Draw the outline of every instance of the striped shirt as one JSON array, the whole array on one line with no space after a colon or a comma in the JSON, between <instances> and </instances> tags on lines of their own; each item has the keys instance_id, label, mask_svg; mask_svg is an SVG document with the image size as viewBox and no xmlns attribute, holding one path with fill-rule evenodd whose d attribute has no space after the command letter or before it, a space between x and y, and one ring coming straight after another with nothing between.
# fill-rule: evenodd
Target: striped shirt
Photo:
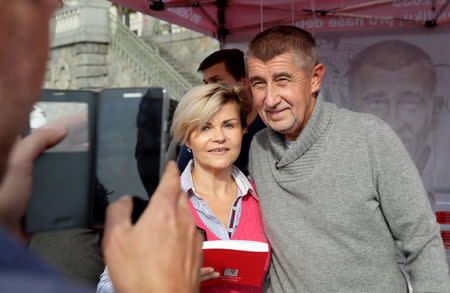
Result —
<instances>
[{"instance_id":1,"label":"striped shirt","mask_svg":"<svg viewBox=\"0 0 450 293\"><path fill-rule=\"evenodd\" d=\"M247 178L238 168L233 165L231 174L238 188L238 193L230 211L229 220L229 226L225 227L221 221L214 215L203 198L196 193L193 182L192 177L193 160L191 160L186 167L181 176L181 188L188 193L189 198L191 202L205 226L219 238L223 240L229 240L238 226L241 213L242 199L246 194L256 194L255 192L249 193L249 190L254 190Z\"/></svg>"},{"instance_id":2,"label":"striped shirt","mask_svg":"<svg viewBox=\"0 0 450 293\"><path fill-rule=\"evenodd\" d=\"M195 191L192 176L193 160L191 160L186 167L181 176L181 188L188 193L190 200L197 212L200 218L208 229L212 232L219 238L223 240L228 240L238 226L239 220L241 215L242 199L245 195L250 194L254 196L256 192L249 193L249 190L253 190L252 186L245 175L236 167L233 165L231 174L238 188L238 193L230 211L229 222L229 227L225 227L216 217L209 208L205 200L198 195ZM112 293L116 292L109 276L108 269L106 268L100 277L100 281L97 286L97 293Z\"/></svg>"}]
</instances>

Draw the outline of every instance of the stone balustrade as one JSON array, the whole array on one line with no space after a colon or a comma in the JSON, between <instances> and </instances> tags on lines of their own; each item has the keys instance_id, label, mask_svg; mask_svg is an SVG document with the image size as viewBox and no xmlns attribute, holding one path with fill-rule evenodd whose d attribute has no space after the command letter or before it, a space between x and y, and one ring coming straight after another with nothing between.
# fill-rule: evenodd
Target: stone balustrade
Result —
<instances>
[{"instance_id":1,"label":"stone balustrade","mask_svg":"<svg viewBox=\"0 0 450 293\"><path fill-rule=\"evenodd\" d=\"M111 9L111 3L101 0L82 1L72 1L72 2L56 12L52 20L51 28L53 37L51 42L52 56L46 80L46 88L77 89L99 89L115 86L160 86L166 88L171 98L179 99L193 86L159 55L158 48L145 42L132 32L115 16ZM131 80L140 81L139 85L135 83L127 85L117 82L117 74L111 71L111 62L118 62L120 57L120 63L124 67L133 69L132 74L137 76L128 77ZM131 73L132 72L119 69L115 71Z\"/></svg>"}]
</instances>

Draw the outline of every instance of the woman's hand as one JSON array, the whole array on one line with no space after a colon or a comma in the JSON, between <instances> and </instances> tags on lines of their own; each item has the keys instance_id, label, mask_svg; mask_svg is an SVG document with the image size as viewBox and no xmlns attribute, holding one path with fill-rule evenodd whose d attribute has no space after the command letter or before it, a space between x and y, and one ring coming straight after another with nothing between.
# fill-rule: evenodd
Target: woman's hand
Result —
<instances>
[{"instance_id":1,"label":"woman's hand","mask_svg":"<svg viewBox=\"0 0 450 293\"><path fill-rule=\"evenodd\" d=\"M220 277L220 273L214 271L214 268L210 267L202 267L200 270L200 282L206 281L211 279L215 279L219 277Z\"/></svg>"}]
</instances>

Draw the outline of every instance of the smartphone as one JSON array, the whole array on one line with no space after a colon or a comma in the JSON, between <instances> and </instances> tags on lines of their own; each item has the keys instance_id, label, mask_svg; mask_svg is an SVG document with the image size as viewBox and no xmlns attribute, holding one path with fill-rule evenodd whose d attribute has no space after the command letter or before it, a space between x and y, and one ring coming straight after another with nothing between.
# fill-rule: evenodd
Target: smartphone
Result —
<instances>
[{"instance_id":1,"label":"smartphone","mask_svg":"<svg viewBox=\"0 0 450 293\"><path fill-rule=\"evenodd\" d=\"M164 170L165 154L168 143L168 128L169 100L166 91L162 88L118 88L104 90L99 94L98 101L97 146L96 152L98 181L107 189L109 201L113 201L126 194L144 199L148 199L158 184L160 176Z\"/></svg>"},{"instance_id":2,"label":"smartphone","mask_svg":"<svg viewBox=\"0 0 450 293\"><path fill-rule=\"evenodd\" d=\"M72 228L103 227L106 204L113 201L126 194L143 200L134 202L142 203L134 214L134 218L138 217L138 210L142 211L146 201L156 188L164 168L165 154L169 139L170 112L174 111L176 103L168 98L166 90L162 88L121 88L104 90L99 93L84 91L65 91L45 90L30 116L29 132L41 127L49 127L53 124L63 125L69 129L69 134L61 143L43 153L36 161L33 172L33 189L30 201L25 217L25 228L27 232L36 232Z\"/></svg>"},{"instance_id":3,"label":"smartphone","mask_svg":"<svg viewBox=\"0 0 450 293\"><path fill-rule=\"evenodd\" d=\"M44 90L41 96L40 102L35 105L30 115L30 121L27 133L34 131L40 127L64 126L69 129L69 133L61 143L47 150L36 159L33 170L33 179L32 192L25 216L25 232L38 232L77 227L88 227L91 204L91 196L93 188L93 172L95 165L94 157L95 151L95 123L96 119L95 106L95 93L88 91L70 91Z\"/></svg>"}]
</instances>

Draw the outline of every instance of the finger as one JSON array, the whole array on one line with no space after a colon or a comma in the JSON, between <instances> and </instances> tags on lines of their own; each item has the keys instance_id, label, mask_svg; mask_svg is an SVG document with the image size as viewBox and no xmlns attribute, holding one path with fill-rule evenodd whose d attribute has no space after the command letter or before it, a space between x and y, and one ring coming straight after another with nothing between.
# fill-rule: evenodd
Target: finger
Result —
<instances>
[{"instance_id":1,"label":"finger","mask_svg":"<svg viewBox=\"0 0 450 293\"><path fill-rule=\"evenodd\" d=\"M200 277L200 282L202 282L220 277L220 273L216 272L213 272L208 274L202 275Z\"/></svg>"},{"instance_id":2,"label":"finger","mask_svg":"<svg viewBox=\"0 0 450 293\"><path fill-rule=\"evenodd\" d=\"M201 279L200 272L203 261L202 248L203 239L203 235L196 228L193 234L195 239L190 239L187 246L188 252L190 257L186 263L190 263L186 271L188 270L195 273L192 276L192 280L197 287L202 280Z\"/></svg>"},{"instance_id":3,"label":"finger","mask_svg":"<svg viewBox=\"0 0 450 293\"><path fill-rule=\"evenodd\" d=\"M181 192L178 167L174 161L170 161L167 165L165 170L159 183L155 191L151 197L150 203L143 213L141 218L146 218L152 206L154 207L157 206L163 210L168 213L175 213L177 210L178 200L180 196L180 190Z\"/></svg>"},{"instance_id":4,"label":"finger","mask_svg":"<svg viewBox=\"0 0 450 293\"><path fill-rule=\"evenodd\" d=\"M214 272L214 268L212 267L202 267L200 270L200 274L201 276L213 273Z\"/></svg>"},{"instance_id":5,"label":"finger","mask_svg":"<svg viewBox=\"0 0 450 293\"><path fill-rule=\"evenodd\" d=\"M16 162L28 162L32 163L37 156L48 148L49 148L60 142L67 135L68 131L66 128L52 128L50 129L41 129L34 131L28 136L22 140L18 142L17 146L14 150L11 158Z\"/></svg>"},{"instance_id":6,"label":"finger","mask_svg":"<svg viewBox=\"0 0 450 293\"><path fill-rule=\"evenodd\" d=\"M204 240L204 236L199 232L201 231L196 231L194 242L194 249L193 253L195 262L194 264L196 268L200 268L202 266L203 262L203 256L202 247Z\"/></svg>"},{"instance_id":7,"label":"finger","mask_svg":"<svg viewBox=\"0 0 450 293\"><path fill-rule=\"evenodd\" d=\"M180 231L180 235L186 235L187 237L184 241L187 253L187 257L185 265L185 271L191 271L194 267L200 274L201 263L202 265L201 254L201 248L203 241L203 236L195 224L195 220L187 202L188 201L187 196L184 192L179 192L181 193L178 206L177 216L177 224L176 228ZM198 243L198 237L200 237L202 241Z\"/></svg>"},{"instance_id":8,"label":"finger","mask_svg":"<svg viewBox=\"0 0 450 293\"><path fill-rule=\"evenodd\" d=\"M151 198L149 203L141 215L137 223L152 221L152 217L154 217L155 213L152 214L151 210L159 211L155 215L165 218L164 222L168 220L171 227L176 226L178 204L178 200L180 196L180 191L181 191L178 167L174 161L169 161L159 183Z\"/></svg>"},{"instance_id":9,"label":"finger","mask_svg":"<svg viewBox=\"0 0 450 293\"><path fill-rule=\"evenodd\" d=\"M193 225L195 224L195 220L192 214L191 209L189 203L188 195L184 191L180 191L180 195L178 199L178 204L177 215L180 219L181 220L185 220L187 224L188 223L192 223Z\"/></svg>"},{"instance_id":10,"label":"finger","mask_svg":"<svg viewBox=\"0 0 450 293\"><path fill-rule=\"evenodd\" d=\"M186 192L180 190L180 195L178 199L178 206L181 210L182 209L190 211L190 205L189 207L188 197Z\"/></svg>"},{"instance_id":11,"label":"finger","mask_svg":"<svg viewBox=\"0 0 450 293\"><path fill-rule=\"evenodd\" d=\"M169 161L165 169L157 188L154 193L162 194L161 193L165 194L166 193L172 193L172 191L177 191L177 194L180 188L179 180L179 176L180 176L178 168L175 162L173 161ZM161 196L165 198L165 195Z\"/></svg>"},{"instance_id":12,"label":"finger","mask_svg":"<svg viewBox=\"0 0 450 293\"><path fill-rule=\"evenodd\" d=\"M105 242L107 242L107 239L111 233L115 228L119 226L127 228L132 226L131 221L131 215L133 207L132 201L131 197L127 196L122 196L120 199L108 205L106 212L105 221L105 227L104 234Z\"/></svg>"},{"instance_id":13,"label":"finger","mask_svg":"<svg viewBox=\"0 0 450 293\"><path fill-rule=\"evenodd\" d=\"M47 136L46 147L48 148L53 146L59 143L66 137L69 132L69 128L63 125L56 125L52 126L45 126L41 128L35 130L30 134L33 134L41 136Z\"/></svg>"}]
</instances>

